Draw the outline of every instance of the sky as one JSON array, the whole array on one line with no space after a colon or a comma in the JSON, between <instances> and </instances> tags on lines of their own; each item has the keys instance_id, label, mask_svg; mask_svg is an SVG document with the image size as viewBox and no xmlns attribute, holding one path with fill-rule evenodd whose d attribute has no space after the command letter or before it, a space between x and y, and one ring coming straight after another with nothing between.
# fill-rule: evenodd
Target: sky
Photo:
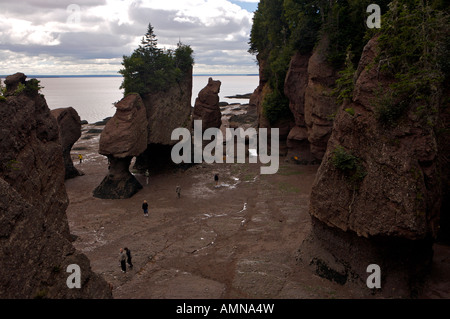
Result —
<instances>
[{"instance_id":1,"label":"sky","mask_svg":"<svg viewBox=\"0 0 450 319\"><path fill-rule=\"evenodd\" d=\"M253 15L260 0L70 0L51 1L47 0L0 0L0 75L6 75L22 72L28 75L118 75L124 55L129 56L139 45L149 23L153 26L158 42L158 47L168 49L175 48L179 41L190 46L194 51L194 74L259 74L255 57L247 52Z\"/></svg>"}]
</instances>

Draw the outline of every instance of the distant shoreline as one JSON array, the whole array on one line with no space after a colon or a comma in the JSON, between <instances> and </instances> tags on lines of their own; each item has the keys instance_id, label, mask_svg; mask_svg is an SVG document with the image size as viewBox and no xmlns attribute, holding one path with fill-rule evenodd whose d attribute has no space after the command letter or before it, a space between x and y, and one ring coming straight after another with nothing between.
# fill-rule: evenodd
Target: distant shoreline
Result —
<instances>
[{"instance_id":1,"label":"distant shoreline","mask_svg":"<svg viewBox=\"0 0 450 319\"><path fill-rule=\"evenodd\" d=\"M26 77L29 78L105 78L118 77L122 77L122 75L30 75ZM192 76L212 76L210 77L219 76L259 76L259 74L195 74ZM0 75L0 78L5 78L9 75Z\"/></svg>"}]
</instances>

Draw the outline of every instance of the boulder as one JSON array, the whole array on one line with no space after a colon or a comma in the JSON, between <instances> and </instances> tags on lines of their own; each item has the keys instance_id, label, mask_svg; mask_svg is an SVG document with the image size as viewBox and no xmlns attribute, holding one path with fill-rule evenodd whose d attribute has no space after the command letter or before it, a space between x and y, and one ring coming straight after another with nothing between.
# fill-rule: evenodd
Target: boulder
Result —
<instances>
[{"instance_id":1,"label":"boulder","mask_svg":"<svg viewBox=\"0 0 450 319\"><path fill-rule=\"evenodd\" d=\"M68 179L83 175L83 173L79 171L74 167L73 162L71 155L71 151L73 146L78 140L81 136L81 121L79 116L76 110L71 107L67 108L61 108L52 110L51 113L55 118L57 120L63 153L65 168L65 179Z\"/></svg>"},{"instance_id":2,"label":"boulder","mask_svg":"<svg viewBox=\"0 0 450 319\"><path fill-rule=\"evenodd\" d=\"M141 154L147 149L147 116L145 107L139 94L130 94L116 104L116 113L107 123L100 136L99 153L108 157L109 163L109 170L108 174L101 183L94 191L94 196L98 198L107 199L117 199L130 198L140 190L142 186L132 174L129 169L132 158Z\"/></svg>"},{"instance_id":3,"label":"boulder","mask_svg":"<svg viewBox=\"0 0 450 319\"><path fill-rule=\"evenodd\" d=\"M219 94L221 85L221 81L216 81L209 77L208 84L200 91L193 110L193 121L198 120L202 120L202 126L203 132L209 128L220 128L222 123L222 115L220 110L219 101Z\"/></svg>"},{"instance_id":4,"label":"boulder","mask_svg":"<svg viewBox=\"0 0 450 319\"><path fill-rule=\"evenodd\" d=\"M89 259L74 248L66 214L66 209L69 201L65 188L65 170L62 149L57 121L51 114L44 98L38 94L29 95L24 92L14 96L8 96L5 101L0 102L0 118L9 120L0 122L0 207L0 299L10 299L53 298L58 299L77 298L111 298L112 294L108 284L102 277L91 270ZM82 276L81 289L68 289L67 280L70 274L66 272L67 267L73 264L80 266Z\"/></svg>"}]
</instances>

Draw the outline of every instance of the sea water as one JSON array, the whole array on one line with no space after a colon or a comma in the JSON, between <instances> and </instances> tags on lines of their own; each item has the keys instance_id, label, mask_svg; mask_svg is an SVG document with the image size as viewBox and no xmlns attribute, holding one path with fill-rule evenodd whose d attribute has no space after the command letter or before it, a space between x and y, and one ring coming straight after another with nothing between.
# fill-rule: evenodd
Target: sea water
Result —
<instances>
[{"instance_id":1,"label":"sea water","mask_svg":"<svg viewBox=\"0 0 450 319\"><path fill-rule=\"evenodd\" d=\"M93 123L100 121L115 114L115 110L114 103L123 98L123 92L120 88L122 81L122 77L60 77L56 78L38 78L40 84L43 88L41 92L45 97L50 110L59 108L72 107L77 111L81 119ZM237 103L244 104L250 101L247 99L233 99L227 98L228 96L241 95L251 93L257 88L259 81L259 77L254 75L232 76L228 75L214 76L203 75L201 76L193 76L193 88L191 105L193 106L200 90L206 86L210 77L221 82L221 86L219 96L221 102L226 102L230 104Z\"/></svg>"}]
</instances>

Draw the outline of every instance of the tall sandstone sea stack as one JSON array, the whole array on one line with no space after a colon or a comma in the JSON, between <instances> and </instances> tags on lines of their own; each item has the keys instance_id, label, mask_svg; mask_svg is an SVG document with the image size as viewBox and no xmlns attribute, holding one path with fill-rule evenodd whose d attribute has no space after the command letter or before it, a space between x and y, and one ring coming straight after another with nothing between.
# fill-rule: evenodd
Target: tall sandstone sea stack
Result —
<instances>
[{"instance_id":1,"label":"tall sandstone sea stack","mask_svg":"<svg viewBox=\"0 0 450 319\"><path fill-rule=\"evenodd\" d=\"M198 96L195 102L192 119L193 121L198 120L202 120L202 128L203 132L210 128L220 128L222 123L222 117L219 104L219 95L220 91L221 83L220 81L216 81L211 78L209 78L207 85L200 91Z\"/></svg>"},{"instance_id":2,"label":"tall sandstone sea stack","mask_svg":"<svg viewBox=\"0 0 450 319\"><path fill-rule=\"evenodd\" d=\"M0 298L112 298L109 286L102 277L92 272L88 258L74 249L65 211L68 205L68 199L64 183L65 171L62 148L56 119L52 116L44 98L38 92L38 81L34 79L27 81L25 74L19 73L6 78L7 94L0 101L0 132L0 217ZM70 273L66 272L67 266L77 264L81 270L81 289L68 289L67 280Z\"/></svg>"},{"instance_id":3,"label":"tall sandstone sea stack","mask_svg":"<svg viewBox=\"0 0 450 319\"><path fill-rule=\"evenodd\" d=\"M192 66L190 66L180 81L175 83L166 90L159 92L146 94L142 97L147 113L148 128L147 147L145 151L136 158L135 168L141 171L149 170L151 172L156 172L163 168L173 165L171 158L171 153L172 147L179 141L171 139L173 130L180 128L184 128L191 129L191 119L192 107L191 103L192 93Z\"/></svg>"},{"instance_id":4,"label":"tall sandstone sea stack","mask_svg":"<svg viewBox=\"0 0 450 319\"><path fill-rule=\"evenodd\" d=\"M99 153L108 157L109 165L109 170L108 174L101 183L94 191L94 196L99 198L108 199L117 199L130 198L140 190L142 186L132 174L129 169L132 158L143 153L147 146L147 116L145 107L139 94L129 94L116 104L116 113L108 122L100 137Z\"/></svg>"},{"instance_id":5,"label":"tall sandstone sea stack","mask_svg":"<svg viewBox=\"0 0 450 319\"><path fill-rule=\"evenodd\" d=\"M81 120L78 114L74 108L69 107L67 108L61 108L52 110L51 113L56 119L58 124L60 137L63 150L63 154L65 166L65 179L68 179L83 175L83 173L78 170L74 167L72 158L71 157L71 151L73 146L78 140L81 136Z\"/></svg>"},{"instance_id":6,"label":"tall sandstone sea stack","mask_svg":"<svg viewBox=\"0 0 450 319\"><path fill-rule=\"evenodd\" d=\"M386 89L392 80L383 76L373 65L377 52L377 39L373 38L365 47L356 74L356 81L353 99L339 107L328 147L314 183L310 201L310 213L312 217L313 227L309 238L303 242L299 251L299 260L312 268L317 274L342 284L351 282L366 288L367 267L372 264L380 266L382 278L381 294L386 297L411 297L419 295L421 285L432 259L432 245L438 233L442 194L441 172L445 167L440 159L440 150L449 146L440 145L433 128L440 123L439 115L431 119L435 125L422 121L413 106L397 126L389 128L382 125L375 116L376 91L381 88Z\"/></svg>"}]
</instances>

